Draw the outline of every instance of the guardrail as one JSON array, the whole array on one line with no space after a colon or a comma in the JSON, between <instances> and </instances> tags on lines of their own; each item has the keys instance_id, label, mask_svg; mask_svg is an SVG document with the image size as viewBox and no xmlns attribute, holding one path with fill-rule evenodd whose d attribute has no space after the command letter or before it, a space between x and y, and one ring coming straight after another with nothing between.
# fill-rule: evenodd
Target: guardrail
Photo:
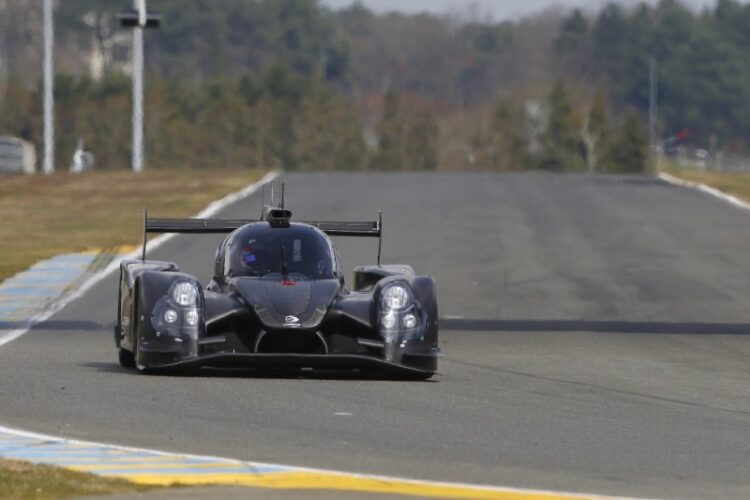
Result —
<instances>
[{"instance_id":1,"label":"guardrail","mask_svg":"<svg viewBox=\"0 0 750 500\"><path fill-rule=\"evenodd\" d=\"M36 158L36 153L33 144L15 137L0 136L0 173L19 173L32 174L35 172Z\"/></svg>"}]
</instances>

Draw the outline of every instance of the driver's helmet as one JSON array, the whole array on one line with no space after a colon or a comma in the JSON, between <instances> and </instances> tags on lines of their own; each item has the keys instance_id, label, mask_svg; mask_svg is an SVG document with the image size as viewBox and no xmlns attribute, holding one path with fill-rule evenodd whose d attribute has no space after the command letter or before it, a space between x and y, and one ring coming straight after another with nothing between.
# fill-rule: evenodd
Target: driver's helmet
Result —
<instances>
[{"instance_id":1,"label":"driver's helmet","mask_svg":"<svg viewBox=\"0 0 750 500\"><path fill-rule=\"evenodd\" d=\"M265 263L267 266L267 252L258 240L253 238L251 239L245 244L241 253L241 262L248 270L254 273L260 273L265 270L261 266Z\"/></svg>"}]
</instances>

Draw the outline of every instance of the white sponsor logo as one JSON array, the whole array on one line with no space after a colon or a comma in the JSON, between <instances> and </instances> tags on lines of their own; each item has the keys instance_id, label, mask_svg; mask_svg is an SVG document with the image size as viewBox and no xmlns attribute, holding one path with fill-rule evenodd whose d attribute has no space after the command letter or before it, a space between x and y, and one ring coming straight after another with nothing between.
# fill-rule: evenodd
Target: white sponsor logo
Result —
<instances>
[{"instance_id":1,"label":"white sponsor logo","mask_svg":"<svg viewBox=\"0 0 750 500\"><path fill-rule=\"evenodd\" d=\"M300 325L299 323L300 321L298 317L291 315L289 315L285 317L285 322L284 326L291 327L299 327Z\"/></svg>"}]
</instances>

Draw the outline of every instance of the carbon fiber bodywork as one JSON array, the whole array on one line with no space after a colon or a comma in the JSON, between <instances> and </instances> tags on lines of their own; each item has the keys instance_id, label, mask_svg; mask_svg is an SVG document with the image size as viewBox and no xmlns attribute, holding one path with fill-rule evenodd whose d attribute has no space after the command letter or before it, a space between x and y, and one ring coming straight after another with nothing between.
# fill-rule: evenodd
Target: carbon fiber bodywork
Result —
<instances>
[{"instance_id":1,"label":"carbon fiber bodywork","mask_svg":"<svg viewBox=\"0 0 750 500\"><path fill-rule=\"evenodd\" d=\"M410 266L367 266L354 269L354 290L344 282L340 261L332 241L320 228L341 223L289 224L276 226L267 222L227 223L202 221L214 231L222 227L231 232L219 247L214 264L214 279L204 287L193 277L180 272L175 264L145 260L121 262L120 295L115 340L122 364L153 372L180 370L207 366L262 369L299 368L370 371L408 378L428 378L437 371L438 345L437 303L434 278L416 275ZM286 272L286 258L291 267L302 269L307 254L291 244L293 255L286 257L281 247L282 273L242 274L237 271L238 249L260 233L281 237L289 236L319 238L323 249L315 254L317 270L297 275ZM174 228L174 232L197 232L194 224L182 220L172 226L169 220L158 219L160 230ZM256 255L247 256L247 249L241 257L254 265Z\"/></svg>"}]
</instances>

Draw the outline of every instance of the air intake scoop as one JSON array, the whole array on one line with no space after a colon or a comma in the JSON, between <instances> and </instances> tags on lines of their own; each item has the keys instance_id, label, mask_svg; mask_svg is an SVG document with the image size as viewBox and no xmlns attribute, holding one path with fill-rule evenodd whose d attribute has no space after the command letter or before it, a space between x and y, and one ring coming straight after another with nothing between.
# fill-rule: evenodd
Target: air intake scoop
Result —
<instances>
[{"instance_id":1,"label":"air intake scoop","mask_svg":"<svg viewBox=\"0 0 750 500\"><path fill-rule=\"evenodd\" d=\"M266 212L266 218L268 222L271 227L289 227L292 214L290 210L279 208L267 207Z\"/></svg>"}]
</instances>

